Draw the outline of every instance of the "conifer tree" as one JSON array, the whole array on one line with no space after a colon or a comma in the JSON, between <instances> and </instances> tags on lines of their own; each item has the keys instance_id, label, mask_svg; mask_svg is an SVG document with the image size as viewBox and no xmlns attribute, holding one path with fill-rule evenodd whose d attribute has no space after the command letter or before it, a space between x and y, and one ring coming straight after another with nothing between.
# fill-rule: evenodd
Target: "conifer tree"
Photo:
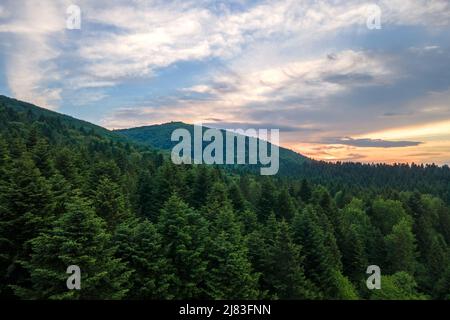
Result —
<instances>
[{"instance_id":1,"label":"conifer tree","mask_svg":"<svg viewBox=\"0 0 450 320\"><path fill-rule=\"evenodd\" d=\"M198 209L199 208L206 204L206 200L212 186L211 181L210 172L206 166L198 166L197 169L197 173L196 178L194 182L192 193L192 197L191 202L194 208Z\"/></svg>"},{"instance_id":2,"label":"conifer tree","mask_svg":"<svg viewBox=\"0 0 450 320\"><path fill-rule=\"evenodd\" d=\"M66 180L78 186L81 185L80 181L79 170L75 162L75 158L73 153L68 147L64 147L59 150L55 156L54 161L55 167L61 175L63 175Z\"/></svg>"},{"instance_id":3,"label":"conifer tree","mask_svg":"<svg viewBox=\"0 0 450 320\"><path fill-rule=\"evenodd\" d=\"M269 292L275 297L281 299L310 299L317 298L319 293L317 289L305 276L303 266L303 258L301 254L301 247L293 242L288 224L284 221L278 222L274 219L269 219L268 223L275 223L276 225L272 228L275 232L273 241L268 250L268 254L265 259L265 280L269 287Z\"/></svg>"},{"instance_id":4,"label":"conifer tree","mask_svg":"<svg viewBox=\"0 0 450 320\"><path fill-rule=\"evenodd\" d=\"M436 297L443 300L446 294L450 295L450 252L443 236L437 233L433 238L429 251L425 254L427 263L425 264L426 276L422 275L424 284L420 287L424 287ZM447 293L444 293L446 289Z\"/></svg>"},{"instance_id":5,"label":"conifer tree","mask_svg":"<svg viewBox=\"0 0 450 320\"><path fill-rule=\"evenodd\" d=\"M312 196L312 191L310 186L307 180L306 179L302 179L300 188L299 193L300 198L303 202L308 203L310 200Z\"/></svg>"},{"instance_id":6,"label":"conifer tree","mask_svg":"<svg viewBox=\"0 0 450 320\"><path fill-rule=\"evenodd\" d=\"M287 220L291 220L294 216L296 211L296 208L293 200L287 188L283 188L281 192L279 193L277 201L277 207L276 211L278 218L282 219L283 218Z\"/></svg>"},{"instance_id":7,"label":"conifer tree","mask_svg":"<svg viewBox=\"0 0 450 320\"><path fill-rule=\"evenodd\" d=\"M413 275L417 267L417 263L416 258L417 258L416 243L415 237L412 231L411 221L403 217L392 229L391 233L385 237L387 254L387 258L391 272L404 271L412 275Z\"/></svg>"},{"instance_id":8,"label":"conifer tree","mask_svg":"<svg viewBox=\"0 0 450 320\"><path fill-rule=\"evenodd\" d=\"M28 279L28 273L20 266L19 261L27 258L30 252L30 240L38 235L39 233L48 229L53 218L53 205L49 185L37 169L27 153L23 153L20 159L15 161L8 180L1 186L2 192L0 210L0 231L1 273L4 279L1 283L10 284L20 284Z\"/></svg>"},{"instance_id":9,"label":"conifer tree","mask_svg":"<svg viewBox=\"0 0 450 320\"><path fill-rule=\"evenodd\" d=\"M36 166L40 171L43 176L49 178L53 173L53 165L51 159L51 153L50 146L46 139L40 137L37 141L33 147L32 151L32 158Z\"/></svg>"},{"instance_id":10,"label":"conifer tree","mask_svg":"<svg viewBox=\"0 0 450 320\"><path fill-rule=\"evenodd\" d=\"M174 297L169 292L169 288L174 279L169 261L166 258L161 237L152 223L147 220L130 219L121 223L117 228L112 242L117 246L116 257L127 263L127 268L132 269L133 273L129 279L131 286L125 298L136 299L169 299Z\"/></svg>"},{"instance_id":11,"label":"conifer tree","mask_svg":"<svg viewBox=\"0 0 450 320\"><path fill-rule=\"evenodd\" d=\"M257 210L260 221L265 221L273 213L275 213L277 204L277 193L274 185L271 180L266 178L262 181L261 188L261 194L258 201L258 205Z\"/></svg>"},{"instance_id":12,"label":"conifer tree","mask_svg":"<svg viewBox=\"0 0 450 320\"><path fill-rule=\"evenodd\" d=\"M0 182L4 180L6 178L5 175L6 171L9 166L10 158L9 149L7 144L2 135L0 133Z\"/></svg>"},{"instance_id":13,"label":"conifer tree","mask_svg":"<svg viewBox=\"0 0 450 320\"><path fill-rule=\"evenodd\" d=\"M381 264L384 260L378 248L384 246L381 235L373 226L369 217L364 210L363 202L359 199L355 198L343 208L345 209L340 210L339 243L342 252L344 269L344 273L350 277L354 282L361 281L365 276L365 270L370 263Z\"/></svg>"},{"instance_id":14,"label":"conifer tree","mask_svg":"<svg viewBox=\"0 0 450 320\"><path fill-rule=\"evenodd\" d=\"M157 196L156 184L154 179L152 175L144 170L139 176L137 191L137 210L140 215L147 218L151 221L155 223L157 220L159 213L159 204L156 200Z\"/></svg>"},{"instance_id":15,"label":"conifer tree","mask_svg":"<svg viewBox=\"0 0 450 320\"><path fill-rule=\"evenodd\" d=\"M31 240L32 251L30 260L20 261L30 274L31 287L13 286L16 294L23 299L119 299L124 297L128 290L128 280L131 272L127 270L125 263L114 257L115 250L110 241L111 236L107 233L104 221L96 216L90 205L81 197L75 195L67 206L67 211L58 219L54 223L52 229L43 233ZM68 290L66 282L70 275L66 273L67 268L72 265L80 266L81 274L81 290Z\"/></svg>"},{"instance_id":16,"label":"conifer tree","mask_svg":"<svg viewBox=\"0 0 450 320\"><path fill-rule=\"evenodd\" d=\"M118 224L126 218L130 217L130 213L126 205L126 201L124 196L118 184L110 180L108 177L105 176L100 179L94 194L93 202L95 209L97 215L102 218L106 221L108 226L111 230Z\"/></svg>"},{"instance_id":17,"label":"conifer tree","mask_svg":"<svg viewBox=\"0 0 450 320\"><path fill-rule=\"evenodd\" d=\"M337 289L337 283L334 272L339 271L339 266L334 263L335 258L332 252L328 249L324 232L317 220L317 214L312 206L308 206L303 210L295 215L293 222L293 228L295 243L302 246L305 258L304 263L305 273L311 280L321 291L327 298L333 298Z\"/></svg>"},{"instance_id":18,"label":"conifer tree","mask_svg":"<svg viewBox=\"0 0 450 320\"><path fill-rule=\"evenodd\" d=\"M51 196L54 203L53 210L56 218L60 216L67 210L66 206L70 201L70 199L73 194L73 187L60 173L56 172L48 179L50 186L51 192Z\"/></svg>"},{"instance_id":19,"label":"conifer tree","mask_svg":"<svg viewBox=\"0 0 450 320\"><path fill-rule=\"evenodd\" d=\"M155 180L155 186L156 190L155 195L152 200L154 203L154 210L160 211L163 207L172 194L179 191L178 185L181 183L179 175L179 168L170 162L166 161L157 170Z\"/></svg>"},{"instance_id":20,"label":"conifer tree","mask_svg":"<svg viewBox=\"0 0 450 320\"><path fill-rule=\"evenodd\" d=\"M233 205L234 210L238 212L243 212L248 206L244 197L238 185L234 182L232 182L231 185L228 190L229 197Z\"/></svg>"},{"instance_id":21,"label":"conifer tree","mask_svg":"<svg viewBox=\"0 0 450 320\"><path fill-rule=\"evenodd\" d=\"M167 257L174 271L175 280L170 289L170 294L177 299L188 299L205 297L205 275L207 268L207 262L205 258L205 247L207 243L208 231L208 225L204 218L196 211L187 206L177 195L172 195L164 206L159 217L158 225L158 229L162 237Z\"/></svg>"},{"instance_id":22,"label":"conifer tree","mask_svg":"<svg viewBox=\"0 0 450 320\"><path fill-rule=\"evenodd\" d=\"M254 299L258 298L258 291L257 287L258 279L258 274L254 273L248 257L248 250L241 232L241 227L237 221L230 205L225 203L222 208L218 208L211 225L209 241L206 251L208 263L208 271L206 285L207 294L210 298L217 299Z\"/></svg>"}]
</instances>

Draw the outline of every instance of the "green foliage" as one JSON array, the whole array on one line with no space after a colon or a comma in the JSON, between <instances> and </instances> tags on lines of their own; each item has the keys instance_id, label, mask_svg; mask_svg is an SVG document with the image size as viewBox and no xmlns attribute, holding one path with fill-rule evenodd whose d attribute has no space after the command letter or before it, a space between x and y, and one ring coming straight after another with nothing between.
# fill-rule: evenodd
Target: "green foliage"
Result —
<instances>
[{"instance_id":1,"label":"green foliage","mask_svg":"<svg viewBox=\"0 0 450 320\"><path fill-rule=\"evenodd\" d=\"M93 203L96 210L97 215L105 220L110 228L114 228L118 222L127 218L130 216L126 206L126 201L123 195L123 193L120 189L118 184L112 181L107 177L102 177L99 182L93 196Z\"/></svg>"},{"instance_id":2,"label":"green foliage","mask_svg":"<svg viewBox=\"0 0 450 320\"><path fill-rule=\"evenodd\" d=\"M392 229L392 233L391 233L385 237L387 253L387 259L389 263L391 272L404 271L414 275L416 268L416 259L417 255L416 248L416 241L412 229L411 223L407 218L402 218Z\"/></svg>"},{"instance_id":3,"label":"green foliage","mask_svg":"<svg viewBox=\"0 0 450 320\"><path fill-rule=\"evenodd\" d=\"M280 150L280 174L275 177L263 177L254 174L255 168L245 166L221 168L203 165L173 165L165 153L143 145L153 141L156 147L169 148L172 143L165 138L176 127L186 125L179 123L148 128L136 128L119 134L69 117L0 96L0 298L49 299L271 299L450 299L450 216L449 203L450 169L445 166L334 164L311 161L284 149ZM368 291L365 285L367 265L378 264L382 271L382 289ZM66 268L74 264L81 266L81 290L68 290ZM127 140L124 135L138 142Z\"/></svg>"},{"instance_id":4,"label":"green foliage","mask_svg":"<svg viewBox=\"0 0 450 320\"><path fill-rule=\"evenodd\" d=\"M303 266L303 257L301 254L301 246L295 244L292 239L289 227L286 221L277 222L273 217L269 219L269 223L274 224L272 228L273 232L271 244L268 248L267 256L265 258L265 280L269 286L269 292L275 297L281 299L312 299L318 297L318 290L310 281L306 279Z\"/></svg>"},{"instance_id":5,"label":"green foliage","mask_svg":"<svg viewBox=\"0 0 450 320\"><path fill-rule=\"evenodd\" d=\"M386 200L379 198L373 202L372 207L372 220L375 225L379 228L383 235L388 235L392 230L393 226L397 224L402 218L406 218L407 216L402 204L400 201Z\"/></svg>"},{"instance_id":6,"label":"green foliage","mask_svg":"<svg viewBox=\"0 0 450 320\"><path fill-rule=\"evenodd\" d=\"M309 202L312 196L312 191L307 180L305 179L303 179L301 183L300 189L299 192L300 199L305 202Z\"/></svg>"},{"instance_id":7,"label":"green foliage","mask_svg":"<svg viewBox=\"0 0 450 320\"><path fill-rule=\"evenodd\" d=\"M261 188L261 195L260 195L257 207L257 212L261 221L265 221L270 215L276 211L277 195L276 189L274 183L269 179L267 178L262 181Z\"/></svg>"},{"instance_id":8,"label":"green foliage","mask_svg":"<svg viewBox=\"0 0 450 320\"><path fill-rule=\"evenodd\" d=\"M336 263L335 257L332 250L328 245L326 231L320 224L318 219L318 215L316 211L312 206L308 206L294 217L293 228L295 242L303 247L304 256L305 256L304 262L305 272L311 280L322 292L326 298L335 298L335 294L337 289L337 284L335 276L336 272L340 270L340 265Z\"/></svg>"},{"instance_id":9,"label":"green foliage","mask_svg":"<svg viewBox=\"0 0 450 320\"><path fill-rule=\"evenodd\" d=\"M339 271L335 271L334 278L335 276L336 285L337 291L336 289L335 299L344 300L355 300L359 299L358 293L357 292L354 286L351 281L340 272Z\"/></svg>"},{"instance_id":10,"label":"green foliage","mask_svg":"<svg viewBox=\"0 0 450 320\"><path fill-rule=\"evenodd\" d=\"M15 293L23 299L119 299L124 297L128 290L128 279L131 273L120 259L114 257L115 249L111 244L110 236L106 231L104 220L96 216L89 203L76 195L67 206L67 210L53 225L51 230L43 233L31 240L32 251L30 260L22 260L21 263L30 274L30 287L13 286ZM81 279L82 290L67 290L66 283L67 275L64 270L71 265L78 265L81 270Z\"/></svg>"},{"instance_id":11,"label":"green foliage","mask_svg":"<svg viewBox=\"0 0 450 320\"><path fill-rule=\"evenodd\" d=\"M381 289L373 289L370 299L375 300L423 300L427 298L425 295L421 294L417 291L417 285L412 276L405 272L398 272L390 276L381 276Z\"/></svg>"},{"instance_id":12,"label":"green foliage","mask_svg":"<svg viewBox=\"0 0 450 320\"><path fill-rule=\"evenodd\" d=\"M169 291L176 299L187 298L196 298L205 296L205 275L207 268L207 261L205 258L205 252L208 239L208 226L206 220L196 211L188 207L177 195L173 195L168 200L161 211L158 223L158 229L162 237L168 259L173 268L175 280Z\"/></svg>"},{"instance_id":13,"label":"green foliage","mask_svg":"<svg viewBox=\"0 0 450 320\"><path fill-rule=\"evenodd\" d=\"M161 235L157 231L155 226L147 220L132 219L121 223L117 228L112 242L117 246L116 256L127 263L127 267L133 271L129 280L131 286L125 298L134 299L169 299L174 297L170 293L170 286L174 280L171 265L166 257Z\"/></svg>"},{"instance_id":14,"label":"green foliage","mask_svg":"<svg viewBox=\"0 0 450 320\"><path fill-rule=\"evenodd\" d=\"M208 261L208 272L206 276L206 291L209 298L216 299L254 299L258 298L258 274L254 273L248 257L248 249L245 244L240 225L237 221L230 205L224 204L224 206L217 210L211 225L211 236L206 251L206 258Z\"/></svg>"},{"instance_id":15,"label":"green foliage","mask_svg":"<svg viewBox=\"0 0 450 320\"><path fill-rule=\"evenodd\" d=\"M283 218L287 220L291 220L294 216L297 210L296 209L293 198L291 196L287 188L283 188L283 190L278 194L276 213L279 218Z\"/></svg>"}]
</instances>

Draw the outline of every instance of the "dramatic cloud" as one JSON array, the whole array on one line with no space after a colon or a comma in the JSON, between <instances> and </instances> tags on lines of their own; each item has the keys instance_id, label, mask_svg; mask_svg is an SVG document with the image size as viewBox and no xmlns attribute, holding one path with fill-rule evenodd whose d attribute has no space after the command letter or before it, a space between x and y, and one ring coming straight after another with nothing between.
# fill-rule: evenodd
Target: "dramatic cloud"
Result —
<instances>
[{"instance_id":1,"label":"dramatic cloud","mask_svg":"<svg viewBox=\"0 0 450 320\"><path fill-rule=\"evenodd\" d=\"M120 128L172 121L203 122L218 126L280 127L284 132L282 144L327 160L344 159L383 160L388 154L367 155L365 145L389 146L389 161L409 156L400 152L403 143L419 141L424 143L411 146L428 161L426 153L444 163L450 156L445 151L447 135L439 134L439 144L431 138L384 138L382 134L400 127L413 126L450 119L450 45L450 2L446 0L382 0L371 2L356 0L282 0L278 1L164 0L96 0L61 1L3 0L0 6L0 92L113 128ZM331 137L352 137L354 141L346 141L348 149L313 150L318 141L326 141ZM67 9L72 3L81 8L82 30L66 29ZM366 26L375 4L380 8L380 29L371 29ZM393 145L387 142L402 142Z\"/></svg>"},{"instance_id":2,"label":"dramatic cloud","mask_svg":"<svg viewBox=\"0 0 450 320\"><path fill-rule=\"evenodd\" d=\"M295 61L257 70L246 70L238 67L218 76L211 80L211 86L206 84L190 88L191 92L202 93L215 97L224 106L243 107L252 103L278 103L296 99L300 99L304 101L316 101L355 87L389 83L390 72L381 60L367 55L363 52L357 52L349 50L335 54L333 60L327 57L308 60Z\"/></svg>"}]
</instances>

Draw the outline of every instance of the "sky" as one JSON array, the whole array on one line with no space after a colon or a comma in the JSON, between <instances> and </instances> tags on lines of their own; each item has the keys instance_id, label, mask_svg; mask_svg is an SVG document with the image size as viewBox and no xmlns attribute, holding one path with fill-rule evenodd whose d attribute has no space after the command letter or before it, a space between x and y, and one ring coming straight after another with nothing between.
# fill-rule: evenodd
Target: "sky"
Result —
<instances>
[{"instance_id":1,"label":"sky","mask_svg":"<svg viewBox=\"0 0 450 320\"><path fill-rule=\"evenodd\" d=\"M113 129L124 128L176 121L199 123L218 128L279 128L281 133L280 144L312 158L329 161L396 162L450 164L450 0L382 0L376 1L342 0L279 0L275 1L209 0L185 1L59 0L0 0L0 93ZM80 11L80 29L77 24L77 7Z\"/></svg>"}]
</instances>

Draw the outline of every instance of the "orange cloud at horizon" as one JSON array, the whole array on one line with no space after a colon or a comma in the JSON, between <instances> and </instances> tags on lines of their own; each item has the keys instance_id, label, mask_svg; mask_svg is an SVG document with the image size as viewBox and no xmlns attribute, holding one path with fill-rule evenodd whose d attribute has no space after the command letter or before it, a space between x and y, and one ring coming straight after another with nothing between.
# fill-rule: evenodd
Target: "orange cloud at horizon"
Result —
<instances>
[{"instance_id":1,"label":"orange cloud at horizon","mask_svg":"<svg viewBox=\"0 0 450 320\"><path fill-rule=\"evenodd\" d=\"M370 163L387 163L391 164L396 163L434 163L439 165L450 164L450 119L441 121L389 129L373 132L351 137L354 139L380 139L390 141L419 141L422 143L416 146L384 148L372 147L362 147L339 144L299 143L289 143L288 147L300 153L317 160L322 160L334 162L341 161L348 161Z\"/></svg>"}]
</instances>

